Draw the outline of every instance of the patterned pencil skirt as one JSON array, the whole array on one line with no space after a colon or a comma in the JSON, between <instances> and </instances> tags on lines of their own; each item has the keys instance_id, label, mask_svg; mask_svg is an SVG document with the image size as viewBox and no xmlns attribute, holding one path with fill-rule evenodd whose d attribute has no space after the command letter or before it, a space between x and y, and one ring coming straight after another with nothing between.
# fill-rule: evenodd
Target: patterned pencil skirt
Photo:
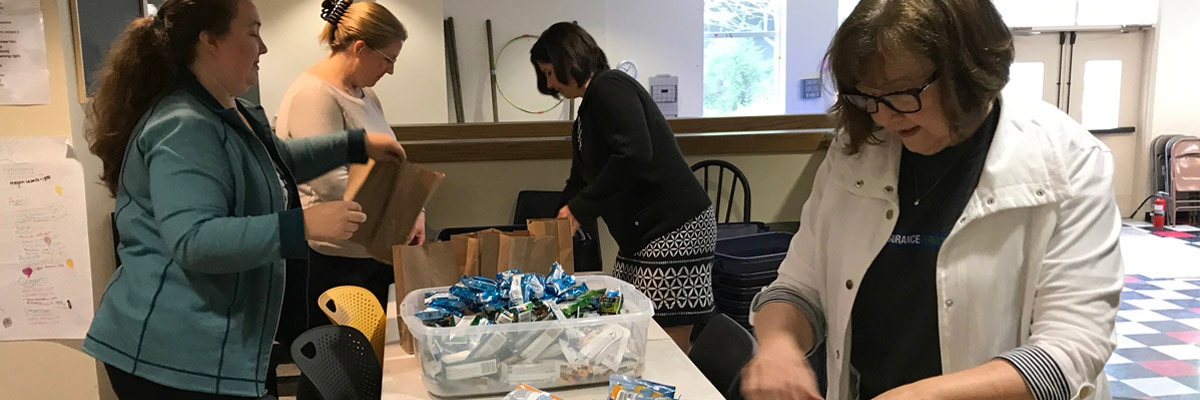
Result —
<instances>
[{"instance_id":1,"label":"patterned pencil skirt","mask_svg":"<svg viewBox=\"0 0 1200 400\"><path fill-rule=\"evenodd\" d=\"M660 325L665 327L695 324L704 320L714 307L712 278L716 233L716 218L712 206L677 229L651 242L643 249L628 257L617 256L614 272L614 276L635 286L653 301L655 309L655 319Z\"/></svg>"}]
</instances>

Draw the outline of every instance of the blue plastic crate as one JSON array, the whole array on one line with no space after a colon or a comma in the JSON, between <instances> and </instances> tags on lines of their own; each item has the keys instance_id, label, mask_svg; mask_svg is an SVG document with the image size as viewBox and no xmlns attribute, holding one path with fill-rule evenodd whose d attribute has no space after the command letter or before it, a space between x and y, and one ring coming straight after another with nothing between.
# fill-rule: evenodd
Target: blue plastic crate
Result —
<instances>
[{"instance_id":1,"label":"blue plastic crate","mask_svg":"<svg viewBox=\"0 0 1200 400\"><path fill-rule=\"evenodd\" d=\"M716 243L714 271L723 282L736 282L739 277L751 278L762 277L769 277L775 274L780 264L787 252L792 238L794 234L786 232L768 232L718 240Z\"/></svg>"}]
</instances>

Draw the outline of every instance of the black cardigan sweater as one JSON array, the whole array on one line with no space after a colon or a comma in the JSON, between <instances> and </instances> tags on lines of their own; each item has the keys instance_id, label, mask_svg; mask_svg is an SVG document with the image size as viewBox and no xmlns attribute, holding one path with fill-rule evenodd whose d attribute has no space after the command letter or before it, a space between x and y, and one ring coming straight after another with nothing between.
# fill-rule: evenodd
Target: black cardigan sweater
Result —
<instances>
[{"instance_id":1,"label":"black cardigan sweater","mask_svg":"<svg viewBox=\"0 0 1200 400\"><path fill-rule=\"evenodd\" d=\"M669 125L650 95L638 82L624 72L611 70L593 76L584 95L572 134L573 159L570 177L564 190L564 200L575 217L584 223L602 217L619 247L621 255L628 256L641 250L652 241L673 231L697 216L711 205L711 201L691 171L679 149Z\"/></svg>"}]
</instances>

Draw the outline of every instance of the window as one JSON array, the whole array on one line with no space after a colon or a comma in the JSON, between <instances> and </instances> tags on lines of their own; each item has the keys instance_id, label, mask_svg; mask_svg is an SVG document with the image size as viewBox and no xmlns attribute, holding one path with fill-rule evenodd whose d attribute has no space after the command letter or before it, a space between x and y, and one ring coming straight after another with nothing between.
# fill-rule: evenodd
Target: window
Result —
<instances>
[{"instance_id":1,"label":"window","mask_svg":"<svg viewBox=\"0 0 1200 400\"><path fill-rule=\"evenodd\" d=\"M1121 104L1122 60L1090 60L1085 62L1082 113L1082 125L1089 129L1109 129L1118 127Z\"/></svg>"},{"instance_id":2,"label":"window","mask_svg":"<svg viewBox=\"0 0 1200 400\"><path fill-rule=\"evenodd\" d=\"M782 53L777 35L782 21L782 0L705 0L704 67L704 116L756 115L777 114L783 111L783 88L778 84L780 77Z\"/></svg>"},{"instance_id":3,"label":"window","mask_svg":"<svg viewBox=\"0 0 1200 400\"><path fill-rule=\"evenodd\" d=\"M1025 102L1027 101L1038 102L1043 100L1045 65L1041 62L1014 62L1010 68L1010 80L1007 86L1003 90L1003 95L1007 101L1016 101Z\"/></svg>"}]
</instances>

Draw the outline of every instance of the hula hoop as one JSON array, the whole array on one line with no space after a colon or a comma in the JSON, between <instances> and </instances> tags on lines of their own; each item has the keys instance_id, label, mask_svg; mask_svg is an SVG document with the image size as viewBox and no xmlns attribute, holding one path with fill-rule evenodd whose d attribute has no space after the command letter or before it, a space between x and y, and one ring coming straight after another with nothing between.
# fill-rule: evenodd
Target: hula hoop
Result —
<instances>
[{"instance_id":1,"label":"hula hoop","mask_svg":"<svg viewBox=\"0 0 1200 400\"><path fill-rule=\"evenodd\" d=\"M509 105L518 110L530 114L544 114L554 110L563 103L564 99L560 97L559 101L549 108L540 111L527 109L516 104L509 98L505 94L498 80L496 82L496 87L501 96ZM511 39L501 47L495 58L495 64L498 68L501 57L506 48L518 40L531 38L535 39L539 36L526 34ZM493 75L497 74L497 70L490 71Z\"/></svg>"}]
</instances>

